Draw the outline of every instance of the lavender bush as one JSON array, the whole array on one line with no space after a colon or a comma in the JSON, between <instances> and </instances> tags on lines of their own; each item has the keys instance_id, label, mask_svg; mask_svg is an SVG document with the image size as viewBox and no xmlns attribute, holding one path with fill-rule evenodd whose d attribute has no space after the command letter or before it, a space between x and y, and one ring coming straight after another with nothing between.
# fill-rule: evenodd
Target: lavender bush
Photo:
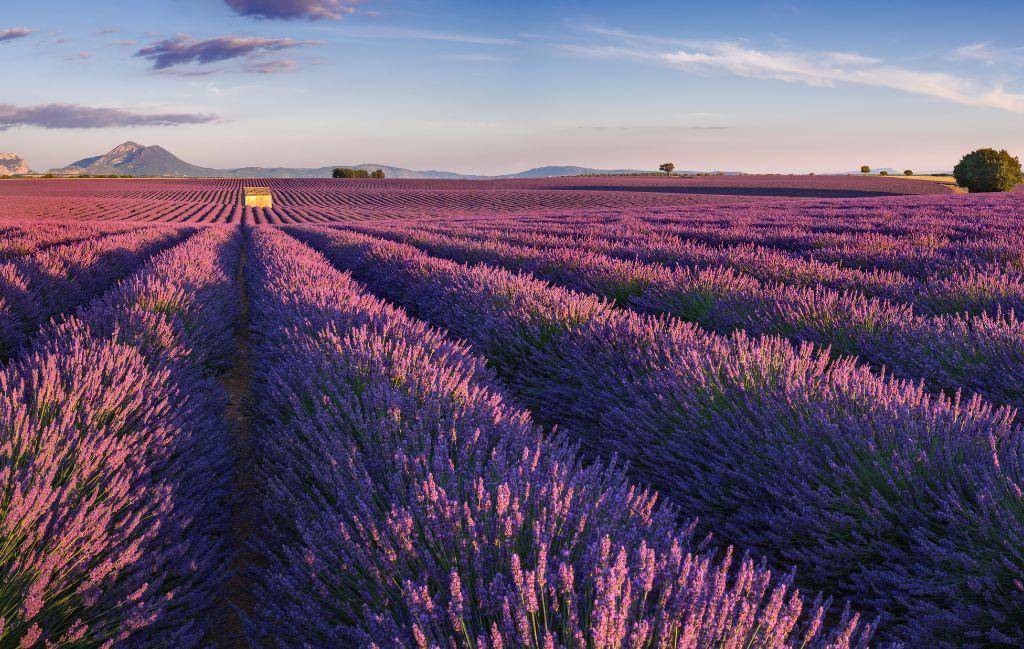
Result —
<instances>
[{"instance_id":1,"label":"lavender bush","mask_svg":"<svg viewBox=\"0 0 1024 649\"><path fill-rule=\"evenodd\" d=\"M864 646L872 632L847 612L830 633L822 629L827 601L806 606L790 585L747 558L737 561L728 553L718 561L693 542L692 527L676 528L677 511L658 504L656 495L630 485L615 466L583 465L561 436L544 437L525 412L508 405L480 357L369 295L308 248L271 229L254 229L248 274L257 347L256 392L276 397L258 402L258 482L263 488L262 516L267 525L258 542L257 611L251 625L254 633L284 646L640 647Z\"/></svg>"},{"instance_id":2,"label":"lavender bush","mask_svg":"<svg viewBox=\"0 0 1024 649\"><path fill-rule=\"evenodd\" d=\"M910 305L869 298L859 294L775 283L763 283L727 267L713 267L697 270L620 260L571 248L534 249L499 243L480 243L441 235L419 234L407 229L384 229L384 237L407 242L431 254L465 263L482 262L530 274L570 289L592 293L642 311L674 315L722 334L744 329L751 336L780 334L797 343L810 342L831 348L834 353L855 356L906 380L924 380L931 389L953 394L961 390L977 393L991 402L1024 410L1024 396L1019 377L1024 376L1024 326L1013 314L980 315L918 316ZM370 229L353 225L355 231Z\"/></svg>"},{"instance_id":3,"label":"lavender bush","mask_svg":"<svg viewBox=\"0 0 1024 649\"><path fill-rule=\"evenodd\" d=\"M425 231L468 240L466 246L517 246L548 251L568 249L605 255L628 262L637 261L698 270L731 269L769 284L781 283L814 289L826 288L838 291L849 291L912 305L919 315L970 314L1023 311L1024 298L1024 241L1019 234L997 234L975 238L941 250L942 269L916 277L901 266L912 256L924 235L883 248L879 253L889 260L889 269L877 269L855 256L838 262L822 261L821 247L815 247L812 257L797 256L756 237L750 242L708 242L670 235L655 227L636 228L632 221L608 226L608 235L598 236L601 229L585 223L573 225L511 220L481 224L471 222L449 223L347 224L348 228L377 236L394 237L399 234L421 236ZM747 233L761 231L748 224L733 229ZM865 236L855 232L850 235L851 242ZM939 255L934 247L924 247L931 254ZM791 236L807 236L802 229Z\"/></svg>"},{"instance_id":4,"label":"lavender bush","mask_svg":"<svg viewBox=\"0 0 1024 649\"><path fill-rule=\"evenodd\" d=\"M210 229L158 256L142 270L66 321L49 325L28 350L0 372L0 532L5 554L0 573L0 646L45 646L108 647L198 646L210 619L206 615L224 572L228 462L222 391L204 366L229 354L234 291L227 271L238 262L238 231Z\"/></svg>"},{"instance_id":5,"label":"lavender bush","mask_svg":"<svg viewBox=\"0 0 1024 649\"><path fill-rule=\"evenodd\" d=\"M0 359L9 356L41 325L50 318L79 306L140 266L151 256L195 233L195 228L151 226L133 228L127 232L58 246L0 263Z\"/></svg>"},{"instance_id":6,"label":"lavender bush","mask_svg":"<svg viewBox=\"0 0 1024 649\"><path fill-rule=\"evenodd\" d=\"M928 646L1022 641L1022 558L1020 430L1011 425L1012 412L995 411L978 399L963 404L929 396L920 386L882 379L849 359L834 362L807 346L797 349L777 337L754 340L741 333L727 338L702 333L691 325L630 314L591 297L554 288L530 278L480 266L470 268L431 257L405 245L327 229L297 228L288 230L319 248L378 292L469 341L491 361L505 383L545 422L565 424L595 456L621 454L637 476L657 487L722 538L758 552L779 565L797 564L799 583L853 596L857 605L885 613L886 636Z\"/></svg>"},{"instance_id":7,"label":"lavender bush","mask_svg":"<svg viewBox=\"0 0 1024 649\"><path fill-rule=\"evenodd\" d=\"M46 248L121 232L133 228L131 224L107 224L103 223L45 222L27 225L16 222L8 225L0 225L0 259L6 259L32 253Z\"/></svg>"}]
</instances>

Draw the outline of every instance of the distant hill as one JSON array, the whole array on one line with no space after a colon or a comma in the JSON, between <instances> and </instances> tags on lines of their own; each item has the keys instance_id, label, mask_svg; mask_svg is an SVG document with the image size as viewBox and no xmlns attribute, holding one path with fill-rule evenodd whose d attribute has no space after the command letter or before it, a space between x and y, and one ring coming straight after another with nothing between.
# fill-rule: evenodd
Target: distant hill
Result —
<instances>
[{"instance_id":1,"label":"distant hill","mask_svg":"<svg viewBox=\"0 0 1024 649\"><path fill-rule=\"evenodd\" d=\"M70 164L65 168L79 168L84 169L90 166L94 163L99 160L105 156L96 156L77 161ZM131 144L130 142L125 144Z\"/></svg>"},{"instance_id":2,"label":"distant hill","mask_svg":"<svg viewBox=\"0 0 1024 649\"><path fill-rule=\"evenodd\" d=\"M189 177L206 177L217 175L215 170L201 167L187 163L160 146L145 146L129 141L118 146L106 154L77 161L63 168L51 170L51 173L62 175L120 175L143 176Z\"/></svg>"},{"instance_id":3,"label":"distant hill","mask_svg":"<svg viewBox=\"0 0 1024 649\"><path fill-rule=\"evenodd\" d=\"M328 178L332 176L333 168L342 167L372 171L379 169L383 170L387 178L410 179L487 179L487 176L470 175L444 171L432 170L413 170L381 164L368 164L350 165L341 164L312 168L269 167L249 167L219 170L214 170L216 176L240 177L297 178Z\"/></svg>"},{"instance_id":4,"label":"distant hill","mask_svg":"<svg viewBox=\"0 0 1024 649\"><path fill-rule=\"evenodd\" d=\"M664 175L663 173L649 170L625 169L608 170L575 166L543 166L517 173L492 177L503 179L519 179L546 178L568 176L597 176L601 175L618 176L636 175L640 174L658 176ZM741 175L742 172L722 171L675 170L674 175L679 176L706 174Z\"/></svg>"},{"instance_id":5,"label":"distant hill","mask_svg":"<svg viewBox=\"0 0 1024 649\"><path fill-rule=\"evenodd\" d=\"M646 173L640 170L604 170L575 166L544 166L531 169L518 173L499 176L499 178L511 179L518 178L526 179L535 178L543 178L565 176L602 175L622 175L640 173Z\"/></svg>"},{"instance_id":6,"label":"distant hill","mask_svg":"<svg viewBox=\"0 0 1024 649\"><path fill-rule=\"evenodd\" d=\"M562 176L630 174L643 172L636 170L605 170L575 166L544 166L513 174L497 176L474 175L438 170L413 170L387 165L366 163L354 165L340 164L313 168L293 167L248 167L220 169L197 166L182 160L160 146L147 146L128 141L105 154L81 159L61 168L51 169L50 173L63 176L90 175L122 175L156 177L219 177L242 178L250 177L293 178L307 177L318 178L329 178L335 167L344 167L369 170L382 169L388 178L409 179L442 179L543 178Z\"/></svg>"},{"instance_id":7,"label":"distant hill","mask_svg":"<svg viewBox=\"0 0 1024 649\"><path fill-rule=\"evenodd\" d=\"M0 153L0 176L6 176L30 174L33 173L25 161L17 155L13 153Z\"/></svg>"}]
</instances>

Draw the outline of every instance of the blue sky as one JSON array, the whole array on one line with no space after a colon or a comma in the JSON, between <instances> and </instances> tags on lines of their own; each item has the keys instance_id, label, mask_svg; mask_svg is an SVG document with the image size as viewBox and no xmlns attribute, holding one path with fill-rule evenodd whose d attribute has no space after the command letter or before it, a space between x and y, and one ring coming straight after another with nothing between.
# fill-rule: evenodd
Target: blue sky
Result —
<instances>
[{"instance_id":1,"label":"blue sky","mask_svg":"<svg viewBox=\"0 0 1024 649\"><path fill-rule=\"evenodd\" d=\"M863 164L923 170L948 169L971 148L994 146L1024 155L1024 4L1007 2L734 2L730 3L571 1L303 0L148 0L144 2L50 0L8 3L0 17L0 59L5 67L0 107L0 151L18 152L39 170L103 152L125 140L162 145L190 162L208 166L353 164L366 162L483 173L503 173L546 164L573 164L610 168L652 168L669 159L681 168L793 172L849 171Z\"/></svg>"}]
</instances>

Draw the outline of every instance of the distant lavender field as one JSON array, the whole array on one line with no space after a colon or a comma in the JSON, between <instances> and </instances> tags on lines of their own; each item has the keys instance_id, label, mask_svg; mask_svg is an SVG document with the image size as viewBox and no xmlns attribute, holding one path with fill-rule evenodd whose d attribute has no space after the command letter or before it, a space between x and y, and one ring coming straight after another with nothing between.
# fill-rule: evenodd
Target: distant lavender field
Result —
<instances>
[{"instance_id":1,"label":"distant lavender field","mask_svg":"<svg viewBox=\"0 0 1024 649\"><path fill-rule=\"evenodd\" d=\"M0 181L0 196L4 201L7 215L23 219L107 219L224 222L279 223L399 216L448 218L457 215L468 217L509 213L520 214L565 211L650 210L698 205L798 198L860 198L905 195L944 195L952 192L948 187L930 181L856 176L711 176L690 178L632 177L577 177L523 180L476 181L283 179L255 179L19 180ZM247 185L269 186L275 194L275 208L268 210L245 211L239 208L242 188Z\"/></svg>"},{"instance_id":2,"label":"distant lavender field","mask_svg":"<svg viewBox=\"0 0 1024 649\"><path fill-rule=\"evenodd\" d=\"M684 178L564 178L506 181L167 180L12 180L0 182L0 478L4 489L1 646L143 647L714 647L1021 646L1024 637L1024 322L1024 194L959 195L934 182L854 176L748 176ZM244 186L270 186L273 208L243 207Z\"/></svg>"}]
</instances>

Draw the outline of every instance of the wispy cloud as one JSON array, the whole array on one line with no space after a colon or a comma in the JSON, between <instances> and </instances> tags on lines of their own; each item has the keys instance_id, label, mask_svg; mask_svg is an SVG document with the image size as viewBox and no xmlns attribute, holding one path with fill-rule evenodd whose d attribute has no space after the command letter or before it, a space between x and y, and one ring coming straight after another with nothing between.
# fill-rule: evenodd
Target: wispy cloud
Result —
<instances>
[{"instance_id":1,"label":"wispy cloud","mask_svg":"<svg viewBox=\"0 0 1024 649\"><path fill-rule=\"evenodd\" d=\"M0 131L21 126L29 126L47 129L85 129L119 127L154 126L174 126L190 124L204 124L219 121L216 115L189 113L143 113L118 108L96 107L59 103L29 106L18 106L0 103Z\"/></svg>"},{"instance_id":2,"label":"wispy cloud","mask_svg":"<svg viewBox=\"0 0 1024 649\"><path fill-rule=\"evenodd\" d=\"M520 42L514 39L482 36L452 33L434 32L411 31L406 33L408 37L426 40L432 40L471 44L505 46L516 45Z\"/></svg>"},{"instance_id":3,"label":"wispy cloud","mask_svg":"<svg viewBox=\"0 0 1024 649\"><path fill-rule=\"evenodd\" d=\"M566 44L561 46L562 50L569 53L586 57L610 59L629 59L641 61L645 60L654 62L659 60L662 54L656 51L642 50L626 46L610 45Z\"/></svg>"},{"instance_id":4,"label":"wispy cloud","mask_svg":"<svg viewBox=\"0 0 1024 649\"><path fill-rule=\"evenodd\" d=\"M0 43L7 42L27 37L35 31L34 29L20 27L12 28L0 30Z\"/></svg>"},{"instance_id":5,"label":"wispy cloud","mask_svg":"<svg viewBox=\"0 0 1024 649\"><path fill-rule=\"evenodd\" d=\"M226 0L226 4L236 13L243 16L248 16L264 19L291 20L319 20L324 19L337 20L348 14L354 13L360 0Z\"/></svg>"},{"instance_id":6,"label":"wispy cloud","mask_svg":"<svg viewBox=\"0 0 1024 649\"><path fill-rule=\"evenodd\" d=\"M687 71L706 73L717 71L748 78L775 80L824 87L847 83L888 88L941 99L964 105L1024 113L1024 94L1009 92L997 85L986 85L980 82L945 72L920 71L887 63L880 59L851 52L814 52L790 50L760 50L738 42L722 41L696 42L667 48L643 46L638 35L606 29L595 33L627 41L626 45L564 45L563 49L574 54L599 58L626 59L666 64ZM666 43L672 39L647 39L647 43Z\"/></svg>"},{"instance_id":7,"label":"wispy cloud","mask_svg":"<svg viewBox=\"0 0 1024 649\"><path fill-rule=\"evenodd\" d=\"M997 47L990 43L981 42L967 45L955 49L951 54L951 58L956 60L981 62L988 65L1005 64L1024 65L1024 47L1010 48Z\"/></svg>"},{"instance_id":8,"label":"wispy cloud","mask_svg":"<svg viewBox=\"0 0 1024 649\"><path fill-rule=\"evenodd\" d=\"M192 63L203 65L234 59L246 59L257 55L316 44L309 41L297 41L285 38L278 39L236 36L225 36L201 40L196 40L186 35L179 35L173 38L160 41L138 50L135 56L150 60L154 70L165 70L172 67Z\"/></svg>"},{"instance_id":9,"label":"wispy cloud","mask_svg":"<svg viewBox=\"0 0 1024 649\"><path fill-rule=\"evenodd\" d=\"M837 81L865 79L862 74L865 70L877 65L881 61L846 53L817 53L810 55L803 53L766 51L750 49L736 43L723 42L712 44L701 49L675 51L660 54L658 58L680 68L696 70L709 69L721 69L743 77L774 79L791 82L800 82L817 86L828 86Z\"/></svg>"},{"instance_id":10,"label":"wispy cloud","mask_svg":"<svg viewBox=\"0 0 1024 649\"><path fill-rule=\"evenodd\" d=\"M263 89L263 86L256 84L221 86L214 82L191 81L187 84L193 87L204 90L210 94L218 97L235 95L252 90L256 90Z\"/></svg>"},{"instance_id":11,"label":"wispy cloud","mask_svg":"<svg viewBox=\"0 0 1024 649\"><path fill-rule=\"evenodd\" d=\"M244 71L260 74L269 74L290 71L297 67L297 62L293 60L272 60L270 61L263 61L250 63L244 67Z\"/></svg>"},{"instance_id":12,"label":"wispy cloud","mask_svg":"<svg viewBox=\"0 0 1024 649\"><path fill-rule=\"evenodd\" d=\"M186 69L175 69L165 69L157 71L158 74L169 76L190 78L199 77L209 77L225 71L225 69L214 68L194 69L184 68Z\"/></svg>"},{"instance_id":13,"label":"wispy cloud","mask_svg":"<svg viewBox=\"0 0 1024 649\"><path fill-rule=\"evenodd\" d=\"M347 27L345 28L329 28L333 31L355 38L405 39L427 40L479 45L509 46L518 45L522 42L515 39L480 35L385 27Z\"/></svg>"},{"instance_id":14,"label":"wispy cloud","mask_svg":"<svg viewBox=\"0 0 1024 649\"><path fill-rule=\"evenodd\" d=\"M1007 92L997 86L985 87L974 81L943 72L927 72L886 64L878 59L838 52L777 52L752 49L733 43L720 43L703 50L682 50L663 54L662 59L668 63L683 69L700 70L721 70L745 77L778 80L815 86L831 86L837 83L849 83L888 88L938 98L965 105L1000 109L1013 112L1024 112L1024 95Z\"/></svg>"},{"instance_id":15,"label":"wispy cloud","mask_svg":"<svg viewBox=\"0 0 1024 649\"><path fill-rule=\"evenodd\" d=\"M543 34L531 32L521 32L516 35L520 38L527 40L550 41L556 41L564 39L563 35L548 34Z\"/></svg>"},{"instance_id":16,"label":"wispy cloud","mask_svg":"<svg viewBox=\"0 0 1024 649\"><path fill-rule=\"evenodd\" d=\"M586 25L582 27L582 31L599 36L608 37L629 42L640 45L656 45L686 47L700 47L710 41L690 39L679 39L634 33L625 30L595 25Z\"/></svg>"}]
</instances>

